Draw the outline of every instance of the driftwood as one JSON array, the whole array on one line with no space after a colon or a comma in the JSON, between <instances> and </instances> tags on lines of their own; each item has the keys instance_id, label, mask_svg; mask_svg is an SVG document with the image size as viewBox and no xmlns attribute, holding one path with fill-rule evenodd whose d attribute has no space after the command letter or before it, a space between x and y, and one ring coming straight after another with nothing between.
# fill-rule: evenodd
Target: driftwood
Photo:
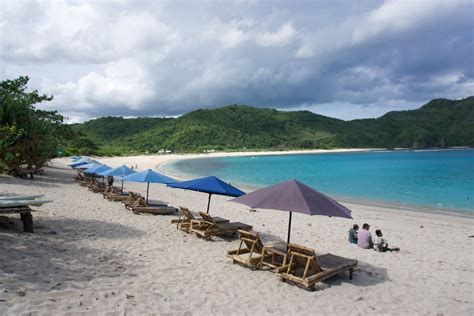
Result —
<instances>
[{"instance_id":1,"label":"driftwood","mask_svg":"<svg viewBox=\"0 0 474 316\"><path fill-rule=\"evenodd\" d=\"M261 240L257 233L243 230L239 230L240 240L239 249L228 251L228 257L232 259L234 263L239 263L252 269L258 269L264 266L268 266L274 269L280 268L286 264L287 256L287 251L270 245L265 246Z\"/></svg>"},{"instance_id":2,"label":"driftwood","mask_svg":"<svg viewBox=\"0 0 474 316\"><path fill-rule=\"evenodd\" d=\"M290 243L289 246L290 259L288 264L280 269L280 276L282 281L289 282L309 290L315 290L316 283L349 270L350 275L350 279L352 279L352 274L354 269L357 265L357 260L349 259L330 254L316 256L314 249Z\"/></svg>"}]
</instances>

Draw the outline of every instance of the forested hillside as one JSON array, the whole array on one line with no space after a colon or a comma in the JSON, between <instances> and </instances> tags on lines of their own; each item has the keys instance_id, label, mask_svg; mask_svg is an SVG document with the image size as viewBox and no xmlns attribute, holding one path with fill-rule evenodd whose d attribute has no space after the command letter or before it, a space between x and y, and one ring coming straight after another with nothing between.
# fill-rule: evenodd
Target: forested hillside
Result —
<instances>
[{"instance_id":1,"label":"forested hillside","mask_svg":"<svg viewBox=\"0 0 474 316\"><path fill-rule=\"evenodd\" d=\"M142 118L126 119L119 117L105 117L74 125L73 129L79 134L92 141L92 147L112 150L115 154L129 152L157 152L161 149L182 152L193 152L212 149L216 150L269 149L273 150L347 147L364 148L374 147L393 148L397 147L414 148L461 146L474 146L474 96L461 100L436 99L416 110L390 112L379 118L347 121L326 117L307 111L284 112L271 109L263 109L242 105L233 105L211 110L197 110L176 118ZM76 151L84 151L86 148L77 148Z\"/></svg>"}]
</instances>

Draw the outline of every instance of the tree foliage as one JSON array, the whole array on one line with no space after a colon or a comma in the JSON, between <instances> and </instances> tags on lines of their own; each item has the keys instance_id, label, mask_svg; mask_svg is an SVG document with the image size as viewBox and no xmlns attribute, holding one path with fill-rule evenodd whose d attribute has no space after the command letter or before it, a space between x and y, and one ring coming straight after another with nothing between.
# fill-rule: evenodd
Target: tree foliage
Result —
<instances>
[{"instance_id":1,"label":"tree foliage","mask_svg":"<svg viewBox=\"0 0 474 316\"><path fill-rule=\"evenodd\" d=\"M393 148L397 147L412 148L446 147L451 146L474 146L474 96L461 100L436 99L417 110L391 112L377 119L371 119L344 121L319 115L308 111L283 112L272 109L260 109L242 105L233 105L212 110L204 109L194 111L174 119L154 118L143 118L129 119L108 117L96 119L82 124L77 124L74 129L83 133L96 142L100 149L111 148L123 153L136 152L156 152L162 149L184 152L197 152L208 149L222 150L263 149L279 150L283 149L352 147L359 148L366 147Z\"/></svg>"},{"instance_id":2,"label":"tree foliage","mask_svg":"<svg viewBox=\"0 0 474 316\"><path fill-rule=\"evenodd\" d=\"M34 166L41 166L49 159L55 156L57 146L61 144L64 138L72 135L72 130L67 126L63 124L63 117L57 111L45 111L36 109L34 105L43 102L52 100L53 96L42 95L36 91L26 92L29 77L23 76L13 80L7 80L0 82L0 171L15 172L22 166L30 168Z\"/></svg>"}]
</instances>

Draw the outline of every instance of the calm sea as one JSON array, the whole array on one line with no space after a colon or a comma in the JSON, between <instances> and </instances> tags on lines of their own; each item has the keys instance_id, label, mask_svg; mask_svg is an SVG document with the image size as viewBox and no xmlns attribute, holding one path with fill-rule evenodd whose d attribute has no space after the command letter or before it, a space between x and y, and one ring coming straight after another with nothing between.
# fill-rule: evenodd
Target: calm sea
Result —
<instances>
[{"instance_id":1,"label":"calm sea","mask_svg":"<svg viewBox=\"0 0 474 316\"><path fill-rule=\"evenodd\" d=\"M203 158L179 161L167 167L181 173L198 176L214 175L233 183L257 187L269 185L288 179L297 179L331 196L359 200L368 200L380 202L398 203L413 206L421 206L433 208L474 212L474 150L438 150L436 151L395 151L352 153L308 154L296 155L213 158Z\"/></svg>"}]
</instances>

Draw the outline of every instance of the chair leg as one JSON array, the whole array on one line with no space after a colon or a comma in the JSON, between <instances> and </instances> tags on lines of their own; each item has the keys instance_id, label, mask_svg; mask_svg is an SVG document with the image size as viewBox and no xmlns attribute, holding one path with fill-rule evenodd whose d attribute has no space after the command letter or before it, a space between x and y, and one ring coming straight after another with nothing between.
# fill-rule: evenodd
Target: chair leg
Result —
<instances>
[{"instance_id":1,"label":"chair leg","mask_svg":"<svg viewBox=\"0 0 474 316\"><path fill-rule=\"evenodd\" d=\"M23 223L23 226L24 232L33 233L33 217L31 213L21 213L20 216Z\"/></svg>"}]
</instances>

